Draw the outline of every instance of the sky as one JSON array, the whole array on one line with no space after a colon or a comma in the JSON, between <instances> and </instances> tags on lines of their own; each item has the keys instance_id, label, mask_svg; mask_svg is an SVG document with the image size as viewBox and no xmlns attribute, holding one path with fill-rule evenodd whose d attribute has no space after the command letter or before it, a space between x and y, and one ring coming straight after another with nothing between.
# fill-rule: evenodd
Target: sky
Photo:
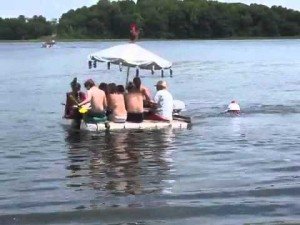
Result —
<instances>
[{"instance_id":1,"label":"sky","mask_svg":"<svg viewBox=\"0 0 300 225\"><path fill-rule=\"evenodd\" d=\"M0 17L5 18L18 17L19 15L23 15L26 17L31 17L35 15L41 15L45 17L49 20L54 19L54 18L59 19L62 14L65 13L71 9L76 9L84 6L88 7L95 4L99 1L97 0L0 0ZM247 4L256 3L265 5L269 6L276 5L280 5L284 7L289 8L300 11L300 0L217 0L223 2L241 2Z\"/></svg>"}]
</instances>

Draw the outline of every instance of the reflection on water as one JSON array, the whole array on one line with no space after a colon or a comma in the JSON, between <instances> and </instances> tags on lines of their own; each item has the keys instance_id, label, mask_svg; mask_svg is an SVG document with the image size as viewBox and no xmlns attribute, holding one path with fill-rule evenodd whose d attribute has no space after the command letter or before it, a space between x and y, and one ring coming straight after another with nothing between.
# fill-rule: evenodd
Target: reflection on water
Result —
<instances>
[{"instance_id":1,"label":"reflection on water","mask_svg":"<svg viewBox=\"0 0 300 225\"><path fill-rule=\"evenodd\" d=\"M96 190L103 196L115 195L120 196L133 195L158 194L165 191L170 191L166 183L171 183L170 170L172 168L171 145L173 138L172 130L146 131L131 131L126 130L118 132L109 132L101 134L91 134L83 132L66 132L66 140L69 150L68 156L69 160L67 167L70 173L66 176L69 180L68 186L77 190L92 189Z\"/></svg>"}]
</instances>

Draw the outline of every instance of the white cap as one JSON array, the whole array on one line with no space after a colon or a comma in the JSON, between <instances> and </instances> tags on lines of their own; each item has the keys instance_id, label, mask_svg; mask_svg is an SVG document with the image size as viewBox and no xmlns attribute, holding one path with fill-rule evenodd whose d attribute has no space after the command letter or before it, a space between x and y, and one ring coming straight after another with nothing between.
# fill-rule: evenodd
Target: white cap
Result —
<instances>
[{"instance_id":1,"label":"white cap","mask_svg":"<svg viewBox=\"0 0 300 225\"><path fill-rule=\"evenodd\" d=\"M166 81L160 80L160 82L159 80L155 86L160 86L166 88L167 88L167 84Z\"/></svg>"},{"instance_id":2,"label":"white cap","mask_svg":"<svg viewBox=\"0 0 300 225\"><path fill-rule=\"evenodd\" d=\"M230 111L240 111L240 107L236 101L233 101L228 105L227 110Z\"/></svg>"}]
</instances>

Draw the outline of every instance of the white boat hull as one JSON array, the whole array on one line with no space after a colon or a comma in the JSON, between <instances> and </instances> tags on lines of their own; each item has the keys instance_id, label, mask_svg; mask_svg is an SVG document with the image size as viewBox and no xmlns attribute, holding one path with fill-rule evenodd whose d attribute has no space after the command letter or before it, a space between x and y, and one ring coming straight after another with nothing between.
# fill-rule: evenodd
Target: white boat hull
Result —
<instances>
[{"instance_id":1,"label":"white boat hull","mask_svg":"<svg viewBox=\"0 0 300 225\"><path fill-rule=\"evenodd\" d=\"M140 129L144 130L159 129L169 128L176 129L184 129L188 128L189 123L183 121L175 120L171 121L173 122L166 122L147 120L145 120L141 123L134 123L130 122L120 123L109 122L109 127L108 127L103 123L86 123L83 121L81 121L80 129L83 130L98 132L99 131L112 130L133 129ZM74 127L74 121L71 119L63 119L63 124L66 126L70 127Z\"/></svg>"}]
</instances>

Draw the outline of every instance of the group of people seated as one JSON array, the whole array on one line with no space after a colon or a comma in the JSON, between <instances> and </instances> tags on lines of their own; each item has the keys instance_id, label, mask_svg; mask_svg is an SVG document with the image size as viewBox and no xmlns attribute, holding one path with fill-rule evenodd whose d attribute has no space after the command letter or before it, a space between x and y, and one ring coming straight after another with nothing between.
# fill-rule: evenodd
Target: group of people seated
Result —
<instances>
[{"instance_id":1,"label":"group of people seated","mask_svg":"<svg viewBox=\"0 0 300 225\"><path fill-rule=\"evenodd\" d=\"M158 81L155 86L157 91L153 99L148 88L142 85L140 77L135 77L132 82L127 83L126 90L123 85L117 85L114 83L100 83L98 87L92 79L85 81L84 85L87 90L86 94L80 91L80 84L78 83L76 77L71 83L72 91L67 93L67 97L65 109L65 118L78 119L82 119L82 114L79 113L78 108L83 107L87 107L89 108L88 112L83 117L96 117L102 119L104 122L108 120L116 123L133 122L138 123L143 122L144 119L169 122L172 121L173 105L173 98L171 94L167 89L167 85L166 81Z\"/></svg>"}]
</instances>

